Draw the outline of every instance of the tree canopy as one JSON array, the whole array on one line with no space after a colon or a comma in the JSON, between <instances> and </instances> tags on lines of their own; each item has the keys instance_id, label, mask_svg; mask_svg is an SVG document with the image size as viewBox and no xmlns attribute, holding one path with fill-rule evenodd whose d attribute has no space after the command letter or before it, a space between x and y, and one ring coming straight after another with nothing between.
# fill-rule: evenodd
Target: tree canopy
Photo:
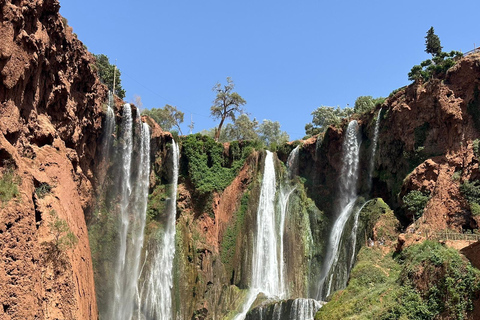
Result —
<instances>
[{"instance_id":1,"label":"tree canopy","mask_svg":"<svg viewBox=\"0 0 480 320\"><path fill-rule=\"evenodd\" d=\"M237 114L243 114L244 112L242 106L246 104L246 101L236 92L232 92L235 86L233 82L230 77L227 77L227 84L223 86L219 83L218 83L211 89L216 92L216 97L211 108L211 116L215 119L221 119L215 135L215 140L218 141L224 122L228 117L234 122Z\"/></svg>"},{"instance_id":2,"label":"tree canopy","mask_svg":"<svg viewBox=\"0 0 480 320\"><path fill-rule=\"evenodd\" d=\"M166 131L171 131L175 127L182 136L183 134L181 130L180 125L184 120L184 113L178 110L176 106L172 106L167 104L162 108L153 108L149 110L145 110L141 113L150 117L159 124L162 129Z\"/></svg>"},{"instance_id":3,"label":"tree canopy","mask_svg":"<svg viewBox=\"0 0 480 320\"><path fill-rule=\"evenodd\" d=\"M382 104L385 100L386 99L382 97L376 98L371 97L373 96L361 96L356 99L354 107L354 112L357 113L363 113L367 112L371 110L378 104Z\"/></svg>"},{"instance_id":4,"label":"tree canopy","mask_svg":"<svg viewBox=\"0 0 480 320\"><path fill-rule=\"evenodd\" d=\"M96 59L95 65L101 82L105 84L108 88L110 90L122 100L125 96L125 91L121 85L121 77L120 79L121 74L120 70L113 65L109 63L109 59L106 55L102 54L97 54L99 55L94 55ZM114 80L115 77L115 90L113 90Z\"/></svg>"},{"instance_id":5,"label":"tree canopy","mask_svg":"<svg viewBox=\"0 0 480 320\"><path fill-rule=\"evenodd\" d=\"M274 122L270 120L263 120L263 122L259 125L258 132L260 140L264 142L268 146L277 146L281 144L285 143L289 141L289 135L284 131L280 130L280 123L277 121Z\"/></svg>"},{"instance_id":6,"label":"tree canopy","mask_svg":"<svg viewBox=\"0 0 480 320\"><path fill-rule=\"evenodd\" d=\"M425 38L426 39L425 43L426 47L425 52L432 54L433 57L437 56L442 52L442 48L439 37L434 33L434 30L433 25L427 32L427 34Z\"/></svg>"},{"instance_id":7,"label":"tree canopy","mask_svg":"<svg viewBox=\"0 0 480 320\"><path fill-rule=\"evenodd\" d=\"M313 117L312 122L305 125L305 130L307 135L310 136L321 133L325 132L325 131L329 125L339 125L342 118L346 118L353 114L354 110L351 108L347 107L341 110L340 107L322 106L314 110L311 114Z\"/></svg>"}]
</instances>

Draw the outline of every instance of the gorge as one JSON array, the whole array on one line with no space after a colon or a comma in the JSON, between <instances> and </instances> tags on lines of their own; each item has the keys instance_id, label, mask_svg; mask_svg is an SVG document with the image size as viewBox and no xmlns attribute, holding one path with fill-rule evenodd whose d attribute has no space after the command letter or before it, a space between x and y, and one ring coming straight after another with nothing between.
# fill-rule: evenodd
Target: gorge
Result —
<instances>
[{"instance_id":1,"label":"gorge","mask_svg":"<svg viewBox=\"0 0 480 320\"><path fill-rule=\"evenodd\" d=\"M461 58L440 78L412 82L366 112L353 114L314 136L275 146L248 139L221 143L200 133L181 136L167 132L132 103L126 103L109 92L98 76L93 57L60 18L58 1L5 1L2 5L3 24L0 33L0 202L0 319L272 319L279 320L363 318L378 319L476 319L480 313L480 274L475 243L480 217L476 209L479 183L480 54L476 53ZM370 310L356 309L360 297L369 303ZM444 238L447 233L469 243ZM417 211L418 198L426 200Z\"/></svg>"}]
</instances>

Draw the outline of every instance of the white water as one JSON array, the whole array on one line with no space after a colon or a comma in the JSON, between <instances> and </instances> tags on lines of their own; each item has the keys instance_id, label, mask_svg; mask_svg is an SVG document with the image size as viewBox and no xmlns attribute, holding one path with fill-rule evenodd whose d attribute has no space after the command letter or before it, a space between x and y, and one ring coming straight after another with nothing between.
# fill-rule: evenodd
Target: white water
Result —
<instances>
[{"instance_id":1,"label":"white water","mask_svg":"<svg viewBox=\"0 0 480 320\"><path fill-rule=\"evenodd\" d=\"M277 218L275 212L275 204L276 182L274 160L273 152L266 151L266 155L264 167L263 176L257 212L256 226L253 249L251 282L249 292L241 312L233 319L238 320L243 319L259 293L263 293L268 297L279 299L283 298L285 294L284 289L284 281L282 273L283 256L283 252L280 251L284 244L279 244L283 230L280 225L277 228ZM282 223L280 217L279 222Z\"/></svg>"},{"instance_id":2,"label":"white water","mask_svg":"<svg viewBox=\"0 0 480 320\"><path fill-rule=\"evenodd\" d=\"M140 147L138 158L133 160L138 164L138 170L135 177L132 176L133 138L133 122L130 104L125 104L123 108L123 119L121 133L122 148L120 153L122 162L119 209L119 245L117 259L114 269L114 294L107 315L107 319L116 320L120 319L131 320L137 294L137 283L139 271L140 254L143 244L146 209L148 194L148 180L150 169L150 131L148 125L141 124Z\"/></svg>"},{"instance_id":3,"label":"white water","mask_svg":"<svg viewBox=\"0 0 480 320\"><path fill-rule=\"evenodd\" d=\"M352 229L351 238L351 243L352 253L350 261L349 269L350 271L353 267L355 261L357 237L358 225L359 216L361 212L365 206L367 204L373 200L368 200L370 201L365 202L356 212L354 216L354 224Z\"/></svg>"},{"instance_id":4,"label":"white water","mask_svg":"<svg viewBox=\"0 0 480 320\"><path fill-rule=\"evenodd\" d=\"M269 297L282 297L280 273L280 265L282 261L279 257L277 250L279 248L278 241L278 233L276 225L275 212L275 203L276 183L274 163L274 158L271 152L267 151L266 156L263 177L257 214L256 230L254 243L252 271L252 279L251 288L255 288Z\"/></svg>"},{"instance_id":5,"label":"white water","mask_svg":"<svg viewBox=\"0 0 480 320\"><path fill-rule=\"evenodd\" d=\"M107 108L105 123L105 128L103 134L105 138L103 139L102 154L104 157L104 159L108 161L110 157L110 152L113 142L113 136L115 128L115 114L113 109L112 106L111 98L110 97L111 93L109 91L109 102Z\"/></svg>"},{"instance_id":6,"label":"white water","mask_svg":"<svg viewBox=\"0 0 480 320\"><path fill-rule=\"evenodd\" d=\"M317 296L317 299L322 300L329 296L331 292L337 288L333 287L333 280L335 272L339 272L336 268L340 253L339 246L346 223L350 217L355 203L357 199L357 186L359 158L360 141L358 133L358 124L356 120L352 120L349 124L347 129L343 146L343 161L340 179L339 192L339 213L330 233L326 256L323 263ZM338 275L346 284L346 274Z\"/></svg>"},{"instance_id":7,"label":"white water","mask_svg":"<svg viewBox=\"0 0 480 320\"><path fill-rule=\"evenodd\" d=\"M146 277L145 288L145 296L143 308L146 319L160 319L164 320L173 319L172 297L173 277L173 262L175 254L175 232L176 210L176 202L179 165L179 150L174 140L172 140L172 151L173 169L171 189L171 196L169 200L167 218L163 235L161 237L153 257L150 270Z\"/></svg>"},{"instance_id":8,"label":"white water","mask_svg":"<svg viewBox=\"0 0 480 320\"><path fill-rule=\"evenodd\" d=\"M313 320L316 313L322 306L320 302L313 299L306 299L300 298L294 300L290 311L289 320Z\"/></svg>"},{"instance_id":9,"label":"white water","mask_svg":"<svg viewBox=\"0 0 480 320\"><path fill-rule=\"evenodd\" d=\"M289 156L287 160L287 165L289 176L290 179L294 178L294 176L298 175L299 165L299 160L298 156L300 148L299 144L297 147L293 149Z\"/></svg>"},{"instance_id":10,"label":"white water","mask_svg":"<svg viewBox=\"0 0 480 320\"><path fill-rule=\"evenodd\" d=\"M379 129L380 122L382 109L380 109L378 113L374 131L374 135L372 143L372 150L370 160L368 175L368 182L369 190L371 189L372 183L372 177L374 169L376 152L377 148L378 139Z\"/></svg>"}]
</instances>

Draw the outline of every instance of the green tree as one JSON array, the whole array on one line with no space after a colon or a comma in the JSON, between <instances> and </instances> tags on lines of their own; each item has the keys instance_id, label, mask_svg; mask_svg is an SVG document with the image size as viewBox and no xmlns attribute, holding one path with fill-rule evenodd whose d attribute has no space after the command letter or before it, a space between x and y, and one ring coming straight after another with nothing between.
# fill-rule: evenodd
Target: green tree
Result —
<instances>
[{"instance_id":1,"label":"green tree","mask_svg":"<svg viewBox=\"0 0 480 320\"><path fill-rule=\"evenodd\" d=\"M121 74L120 70L113 65L109 63L109 59L106 55L102 54L97 54L99 55L94 55L96 60L95 64L97 69L98 75L102 83L103 83L107 86L109 90L112 90L119 98L123 99L125 96L125 91L121 85L121 77L120 79ZM113 90L114 79L115 77L115 90Z\"/></svg>"},{"instance_id":2,"label":"green tree","mask_svg":"<svg viewBox=\"0 0 480 320\"><path fill-rule=\"evenodd\" d=\"M285 143L289 141L289 135L284 131L280 130L280 123L277 121L274 122L270 120L264 120L259 126L258 131L260 140L261 140L268 146L274 146L279 145Z\"/></svg>"},{"instance_id":3,"label":"green tree","mask_svg":"<svg viewBox=\"0 0 480 320\"><path fill-rule=\"evenodd\" d=\"M416 219L423 215L424 209L428 202L430 198L429 196L425 194L418 190L412 190L402 198L403 202L403 207L408 211L412 213Z\"/></svg>"},{"instance_id":4,"label":"green tree","mask_svg":"<svg viewBox=\"0 0 480 320\"><path fill-rule=\"evenodd\" d=\"M183 135L181 130L180 125L184 120L184 113L178 110L176 106L172 106L167 104L162 108L153 108L149 110L144 110L142 113L152 118L156 122L158 123L163 130L168 131L172 130L172 128L176 128L181 135Z\"/></svg>"},{"instance_id":5,"label":"green tree","mask_svg":"<svg viewBox=\"0 0 480 320\"><path fill-rule=\"evenodd\" d=\"M427 32L427 34L425 38L426 39L425 43L426 47L425 52L430 54L434 57L438 55L442 52L442 48L439 37L434 33L434 30L433 25Z\"/></svg>"},{"instance_id":6,"label":"green tree","mask_svg":"<svg viewBox=\"0 0 480 320\"><path fill-rule=\"evenodd\" d=\"M361 96L356 99L354 107L354 112L357 113L363 113L367 112L371 110L378 104L382 104L385 100L385 98L381 97L375 99L371 96Z\"/></svg>"},{"instance_id":7,"label":"green tree","mask_svg":"<svg viewBox=\"0 0 480 320\"><path fill-rule=\"evenodd\" d=\"M227 124L224 129L225 133L225 137L227 141L240 140L253 140L258 139L257 128L258 130L258 122L255 118L251 121L247 114L242 114L236 118L233 124Z\"/></svg>"},{"instance_id":8,"label":"green tree","mask_svg":"<svg viewBox=\"0 0 480 320\"><path fill-rule=\"evenodd\" d=\"M220 123L217 129L215 136L215 141L218 141L225 120L228 118L235 122L236 114L243 114L244 112L242 106L246 104L246 102L237 92L233 92L234 84L230 77L227 77L227 85L222 86L219 82L211 89L217 92L216 97L211 108L211 116L215 119L220 119Z\"/></svg>"},{"instance_id":9,"label":"green tree","mask_svg":"<svg viewBox=\"0 0 480 320\"><path fill-rule=\"evenodd\" d=\"M343 109L338 108L340 107L320 106L310 114L314 117L313 118L311 123L306 124L305 128L306 134L310 136L321 133L325 131L329 125L338 125L341 123L341 119L351 116L354 112L352 108L347 107Z\"/></svg>"}]
</instances>

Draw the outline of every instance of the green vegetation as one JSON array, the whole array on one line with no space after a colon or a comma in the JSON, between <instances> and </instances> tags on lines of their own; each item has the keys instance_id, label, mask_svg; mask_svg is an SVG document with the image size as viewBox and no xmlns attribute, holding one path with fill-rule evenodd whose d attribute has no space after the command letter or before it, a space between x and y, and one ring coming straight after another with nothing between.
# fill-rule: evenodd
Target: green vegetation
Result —
<instances>
[{"instance_id":1,"label":"green vegetation","mask_svg":"<svg viewBox=\"0 0 480 320\"><path fill-rule=\"evenodd\" d=\"M233 259L235 254L236 242L241 229L244 225L244 220L246 212L247 212L250 193L250 190L248 190L242 195L240 207L234 215L233 220L228 226L223 236L221 243L221 248L220 257L222 262L227 270L233 269Z\"/></svg>"},{"instance_id":2,"label":"green vegetation","mask_svg":"<svg viewBox=\"0 0 480 320\"><path fill-rule=\"evenodd\" d=\"M346 289L335 293L328 304L318 311L315 320L354 319L435 319L441 314L442 318L457 319L465 319L468 311L472 310L475 297L480 289L480 271L474 268L453 249L449 249L436 242L427 241L407 248L396 259L392 253L384 254L380 248L363 247L359 253L357 263L352 271L350 280Z\"/></svg>"},{"instance_id":3,"label":"green vegetation","mask_svg":"<svg viewBox=\"0 0 480 320\"><path fill-rule=\"evenodd\" d=\"M224 142L232 141L237 140L258 140L258 134L257 132L258 128L258 122L255 118L251 121L247 114L242 114L234 119L233 124L228 123L222 131L220 135L219 141Z\"/></svg>"},{"instance_id":4,"label":"green vegetation","mask_svg":"<svg viewBox=\"0 0 480 320\"><path fill-rule=\"evenodd\" d=\"M159 124L162 129L166 131L170 131L175 127L182 136L183 134L181 130L180 125L184 120L184 113L180 111L174 106L166 104L163 108L153 108L149 110L145 110L141 113L150 117Z\"/></svg>"},{"instance_id":5,"label":"green vegetation","mask_svg":"<svg viewBox=\"0 0 480 320\"><path fill-rule=\"evenodd\" d=\"M70 229L66 221L59 218L54 209L49 212L51 220L48 224L50 233L54 236L51 241L46 241L41 244L44 250L44 255L43 257L46 263L51 262L57 270L60 268L64 269L68 262L68 258L65 253L66 251L74 248L78 244L78 239Z\"/></svg>"},{"instance_id":6,"label":"green vegetation","mask_svg":"<svg viewBox=\"0 0 480 320\"><path fill-rule=\"evenodd\" d=\"M329 125L337 126L340 125L342 118L346 118L352 115L354 111L352 108L348 108L341 109L337 106L338 107L320 106L310 114L313 116L312 122L305 125L305 129L307 136L312 136L321 133L325 132Z\"/></svg>"},{"instance_id":7,"label":"green vegetation","mask_svg":"<svg viewBox=\"0 0 480 320\"><path fill-rule=\"evenodd\" d=\"M35 188L35 192L37 196L39 199L43 199L45 196L51 192L52 186L46 183L40 183L38 187Z\"/></svg>"},{"instance_id":8,"label":"green vegetation","mask_svg":"<svg viewBox=\"0 0 480 320\"><path fill-rule=\"evenodd\" d=\"M254 148L258 148L258 142L252 141L242 141L244 142L233 141L230 146L228 155L224 153L224 146L211 138L200 134L186 136L182 141L182 161L185 165L186 172L184 172L185 177L191 181L196 191L201 194L205 194L214 191L221 191L231 183L243 165L248 155L250 155Z\"/></svg>"},{"instance_id":9,"label":"green vegetation","mask_svg":"<svg viewBox=\"0 0 480 320\"><path fill-rule=\"evenodd\" d=\"M236 92L232 92L235 86L233 82L230 77L227 77L227 84L222 87L220 83L218 83L213 87L213 91L218 92L211 108L211 116L215 119L220 119L220 123L216 131L214 139L218 142L224 121L228 118L235 122L236 114L243 114L244 112L242 106L246 104L246 101Z\"/></svg>"},{"instance_id":10,"label":"green vegetation","mask_svg":"<svg viewBox=\"0 0 480 320\"><path fill-rule=\"evenodd\" d=\"M109 63L109 59L106 55L102 54L97 54L99 55L94 55L96 59L95 64L101 82L105 84L108 88L110 90L122 100L125 96L125 91L122 87L120 78L121 74L120 70L113 65ZM113 88L114 84L115 79L115 88Z\"/></svg>"},{"instance_id":11,"label":"green vegetation","mask_svg":"<svg viewBox=\"0 0 480 320\"><path fill-rule=\"evenodd\" d=\"M392 210L390 208L381 198L377 198L372 200L365 204L360 214L360 219L362 227L366 230L367 235L372 239L372 232L374 227L381 218L381 223L377 231L377 238L384 238L392 241L396 239L398 226L398 221L395 217Z\"/></svg>"},{"instance_id":12,"label":"green vegetation","mask_svg":"<svg viewBox=\"0 0 480 320\"><path fill-rule=\"evenodd\" d=\"M472 215L476 216L480 215L480 181L476 180L472 182L466 181L460 185L460 191L466 200L468 201Z\"/></svg>"},{"instance_id":13,"label":"green vegetation","mask_svg":"<svg viewBox=\"0 0 480 320\"><path fill-rule=\"evenodd\" d=\"M480 154L479 155L480 147L479 149L480 145L480 139L475 139L472 144L473 149L475 157L479 158Z\"/></svg>"},{"instance_id":14,"label":"green vegetation","mask_svg":"<svg viewBox=\"0 0 480 320\"><path fill-rule=\"evenodd\" d=\"M429 196L418 190L412 190L402 198L403 202L403 207L414 216L415 219L417 219L423 215L424 209L430 198Z\"/></svg>"},{"instance_id":15,"label":"green vegetation","mask_svg":"<svg viewBox=\"0 0 480 320\"><path fill-rule=\"evenodd\" d=\"M434 33L434 30L433 25L427 32L425 45L426 47L425 52L431 54L435 57L436 56L437 56L442 53L442 48L439 37Z\"/></svg>"},{"instance_id":16,"label":"green vegetation","mask_svg":"<svg viewBox=\"0 0 480 320\"><path fill-rule=\"evenodd\" d=\"M425 52L432 54L432 59L425 60L419 65L414 65L408 75L408 79L414 81L421 79L427 81L431 78L442 78L450 68L455 65L456 59L464 55L460 52L456 51L446 52L441 52L442 48L439 37L434 32L433 26L427 31L426 42L426 48Z\"/></svg>"},{"instance_id":17,"label":"green vegetation","mask_svg":"<svg viewBox=\"0 0 480 320\"><path fill-rule=\"evenodd\" d=\"M166 191L170 189L170 185L166 185L158 184L154 189L148 196L147 209L147 218L149 221L154 220L160 215L165 212L166 208L168 195Z\"/></svg>"},{"instance_id":18,"label":"green vegetation","mask_svg":"<svg viewBox=\"0 0 480 320\"><path fill-rule=\"evenodd\" d=\"M289 135L285 131L281 131L280 127L280 123L277 121L274 122L270 120L264 120L260 125L258 131L259 137L261 141L271 148L275 149L276 147L289 141Z\"/></svg>"},{"instance_id":19,"label":"green vegetation","mask_svg":"<svg viewBox=\"0 0 480 320\"><path fill-rule=\"evenodd\" d=\"M354 107L354 112L357 113L365 113L370 111L377 105L382 105L385 100L386 99L382 97L376 98L371 97L373 96L361 96L356 99Z\"/></svg>"},{"instance_id":20,"label":"green vegetation","mask_svg":"<svg viewBox=\"0 0 480 320\"><path fill-rule=\"evenodd\" d=\"M2 207L12 199L18 197L19 195L18 185L20 184L20 179L15 173L14 168L5 168L2 176L0 179L0 200L2 204Z\"/></svg>"}]
</instances>

